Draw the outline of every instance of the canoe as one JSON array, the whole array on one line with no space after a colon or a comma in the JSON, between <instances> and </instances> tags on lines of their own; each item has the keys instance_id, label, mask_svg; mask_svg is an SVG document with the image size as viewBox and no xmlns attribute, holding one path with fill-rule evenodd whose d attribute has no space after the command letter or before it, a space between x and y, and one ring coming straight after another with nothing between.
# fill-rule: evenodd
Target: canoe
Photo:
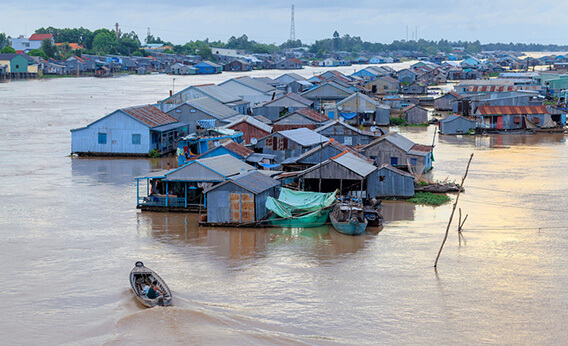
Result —
<instances>
[{"instance_id":1,"label":"canoe","mask_svg":"<svg viewBox=\"0 0 568 346\"><path fill-rule=\"evenodd\" d=\"M130 271L130 281L131 287L136 297L140 303L147 307L164 306L169 306L172 302L172 296L169 288L161 277L154 271L144 266L143 262L137 261L134 268ZM159 295L157 298L153 299L148 298L144 292L143 294L144 287L148 285L155 280L157 281L157 285L161 290L165 292L165 295Z\"/></svg>"},{"instance_id":2,"label":"canoe","mask_svg":"<svg viewBox=\"0 0 568 346\"><path fill-rule=\"evenodd\" d=\"M359 235L364 233L368 223L363 212L363 208L348 204L337 204L331 212L329 216L333 227L340 233L348 235Z\"/></svg>"}]
</instances>

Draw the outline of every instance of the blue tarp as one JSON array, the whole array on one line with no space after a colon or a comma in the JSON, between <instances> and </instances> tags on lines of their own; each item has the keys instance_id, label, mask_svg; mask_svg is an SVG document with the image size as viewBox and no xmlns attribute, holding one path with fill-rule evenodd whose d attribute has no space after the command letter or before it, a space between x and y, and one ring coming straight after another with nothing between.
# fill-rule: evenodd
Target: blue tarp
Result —
<instances>
[{"instance_id":1,"label":"blue tarp","mask_svg":"<svg viewBox=\"0 0 568 346\"><path fill-rule=\"evenodd\" d=\"M280 164L272 164L260 163L261 166L267 168L274 168L280 166Z\"/></svg>"},{"instance_id":2,"label":"blue tarp","mask_svg":"<svg viewBox=\"0 0 568 346\"><path fill-rule=\"evenodd\" d=\"M198 125L202 128L205 129L214 129L215 127L215 119L204 119L200 120L197 120Z\"/></svg>"},{"instance_id":3,"label":"blue tarp","mask_svg":"<svg viewBox=\"0 0 568 346\"><path fill-rule=\"evenodd\" d=\"M344 119L349 120L357 116L357 112L340 112L340 114Z\"/></svg>"}]
</instances>

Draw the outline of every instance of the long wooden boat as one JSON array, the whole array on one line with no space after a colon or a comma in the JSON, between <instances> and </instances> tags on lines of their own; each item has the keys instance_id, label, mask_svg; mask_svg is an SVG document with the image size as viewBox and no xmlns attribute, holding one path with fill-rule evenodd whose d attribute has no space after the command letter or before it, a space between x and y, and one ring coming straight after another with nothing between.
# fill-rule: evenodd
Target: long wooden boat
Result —
<instances>
[{"instance_id":1,"label":"long wooden boat","mask_svg":"<svg viewBox=\"0 0 568 346\"><path fill-rule=\"evenodd\" d=\"M348 203L337 203L334 207L329 216L333 226L338 232L349 235L359 235L364 233L368 223L361 206L355 205Z\"/></svg>"},{"instance_id":2,"label":"long wooden boat","mask_svg":"<svg viewBox=\"0 0 568 346\"><path fill-rule=\"evenodd\" d=\"M375 227L381 226L383 222L383 218L379 211L380 209L377 208L372 206L364 206L364 215L368 223L368 226Z\"/></svg>"},{"instance_id":3,"label":"long wooden boat","mask_svg":"<svg viewBox=\"0 0 568 346\"><path fill-rule=\"evenodd\" d=\"M163 279L154 271L144 266L143 262L137 261L134 268L130 271L130 282L133 292L140 303L147 307L164 306L169 306L172 302L172 295L170 290ZM162 295L160 294L156 299L149 299L144 291L145 286L149 286L154 280L157 281L157 286L166 294Z\"/></svg>"}]
</instances>

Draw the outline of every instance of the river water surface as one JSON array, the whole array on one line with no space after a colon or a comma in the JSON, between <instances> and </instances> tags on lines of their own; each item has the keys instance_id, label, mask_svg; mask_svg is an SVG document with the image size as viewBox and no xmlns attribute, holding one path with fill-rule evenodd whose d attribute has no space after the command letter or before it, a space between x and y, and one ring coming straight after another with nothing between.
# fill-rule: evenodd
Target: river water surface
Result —
<instances>
[{"instance_id":1,"label":"river water surface","mask_svg":"<svg viewBox=\"0 0 568 346\"><path fill-rule=\"evenodd\" d=\"M163 168L175 159L115 159L70 157L70 129L83 126L119 108L150 103L167 97L169 88L178 91L192 84L216 83L239 74L173 77L164 75L132 76L104 79L76 78L0 83L0 245L3 300L0 339L6 344L426 344L564 344L568 338L568 236L566 224L568 153L564 135L522 135L436 138L435 160L430 179L460 181L470 154L475 153L459 206L468 217L460 245L454 222L436 273L432 267L451 212L451 204L434 207L395 202L384 202L385 227L380 233L356 237L342 236L326 226L312 229L243 229L197 228L195 214L143 213L137 210L135 177ZM174 293L174 307L147 309L137 303L129 288L128 275L136 260L141 260L165 279ZM418 143L431 144L435 127L395 129ZM282 71L254 71L252 75L277 77ZM308 77L316 70L309 68L299 72Z\"/></svg>"}]
</instances>

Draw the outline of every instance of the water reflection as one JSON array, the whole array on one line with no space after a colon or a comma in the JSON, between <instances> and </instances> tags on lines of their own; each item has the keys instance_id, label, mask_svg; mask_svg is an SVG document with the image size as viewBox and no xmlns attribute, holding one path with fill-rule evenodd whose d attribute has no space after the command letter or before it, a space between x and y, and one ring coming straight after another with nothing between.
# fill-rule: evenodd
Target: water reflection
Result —
<instances>
[{"instance_id":1,"label":"water reflection","mask_svg":"<svg viewBox=\"0 0 568 346\"><path fill-rule=\"evenodd\" d=\"M360 236L349 236L338 233L332 227L327 225L311 228L222 228L218 227L210 228L197 226L198 214L194 213L164 213L142 212L137 214L139 235L151 237L163 243L185 247L189 244L211 250L216 257L243 260L262 257L273 250L283 247L291 246L297 248L310 247L309 256L327 260L343 253L354 253L365 247L365 240L369 237L375 238L380 228L370 228L370 232L366 235Z\"/></svg>"},{"instance_id":2,"label":"water reflection","mask_svg":"<svg viewBox=\"0 0 568 346\"><path fill-rule=\"evenodd\" d=\"M565 139L563 134L536 133L538 134L502 134L480 135L471 136L469 135L459 135L455 136L449 135L439 135L439 143L450 144L455 144L479 147L484 148L507 148L511 146L528 146L564 143Z\"/></svg>"},{"instance_id":3,"label":"water reflection","mask_svg":"<svg viewBox=\"0 0 568 346\"><path fill-rule=\"evenodd\" d=\"M382 204L381 213L385 221L393 221L410 220L414 220L414 216L416 208L416 205L405 201L383 201Z\"/></svg>"}]
</instances>

